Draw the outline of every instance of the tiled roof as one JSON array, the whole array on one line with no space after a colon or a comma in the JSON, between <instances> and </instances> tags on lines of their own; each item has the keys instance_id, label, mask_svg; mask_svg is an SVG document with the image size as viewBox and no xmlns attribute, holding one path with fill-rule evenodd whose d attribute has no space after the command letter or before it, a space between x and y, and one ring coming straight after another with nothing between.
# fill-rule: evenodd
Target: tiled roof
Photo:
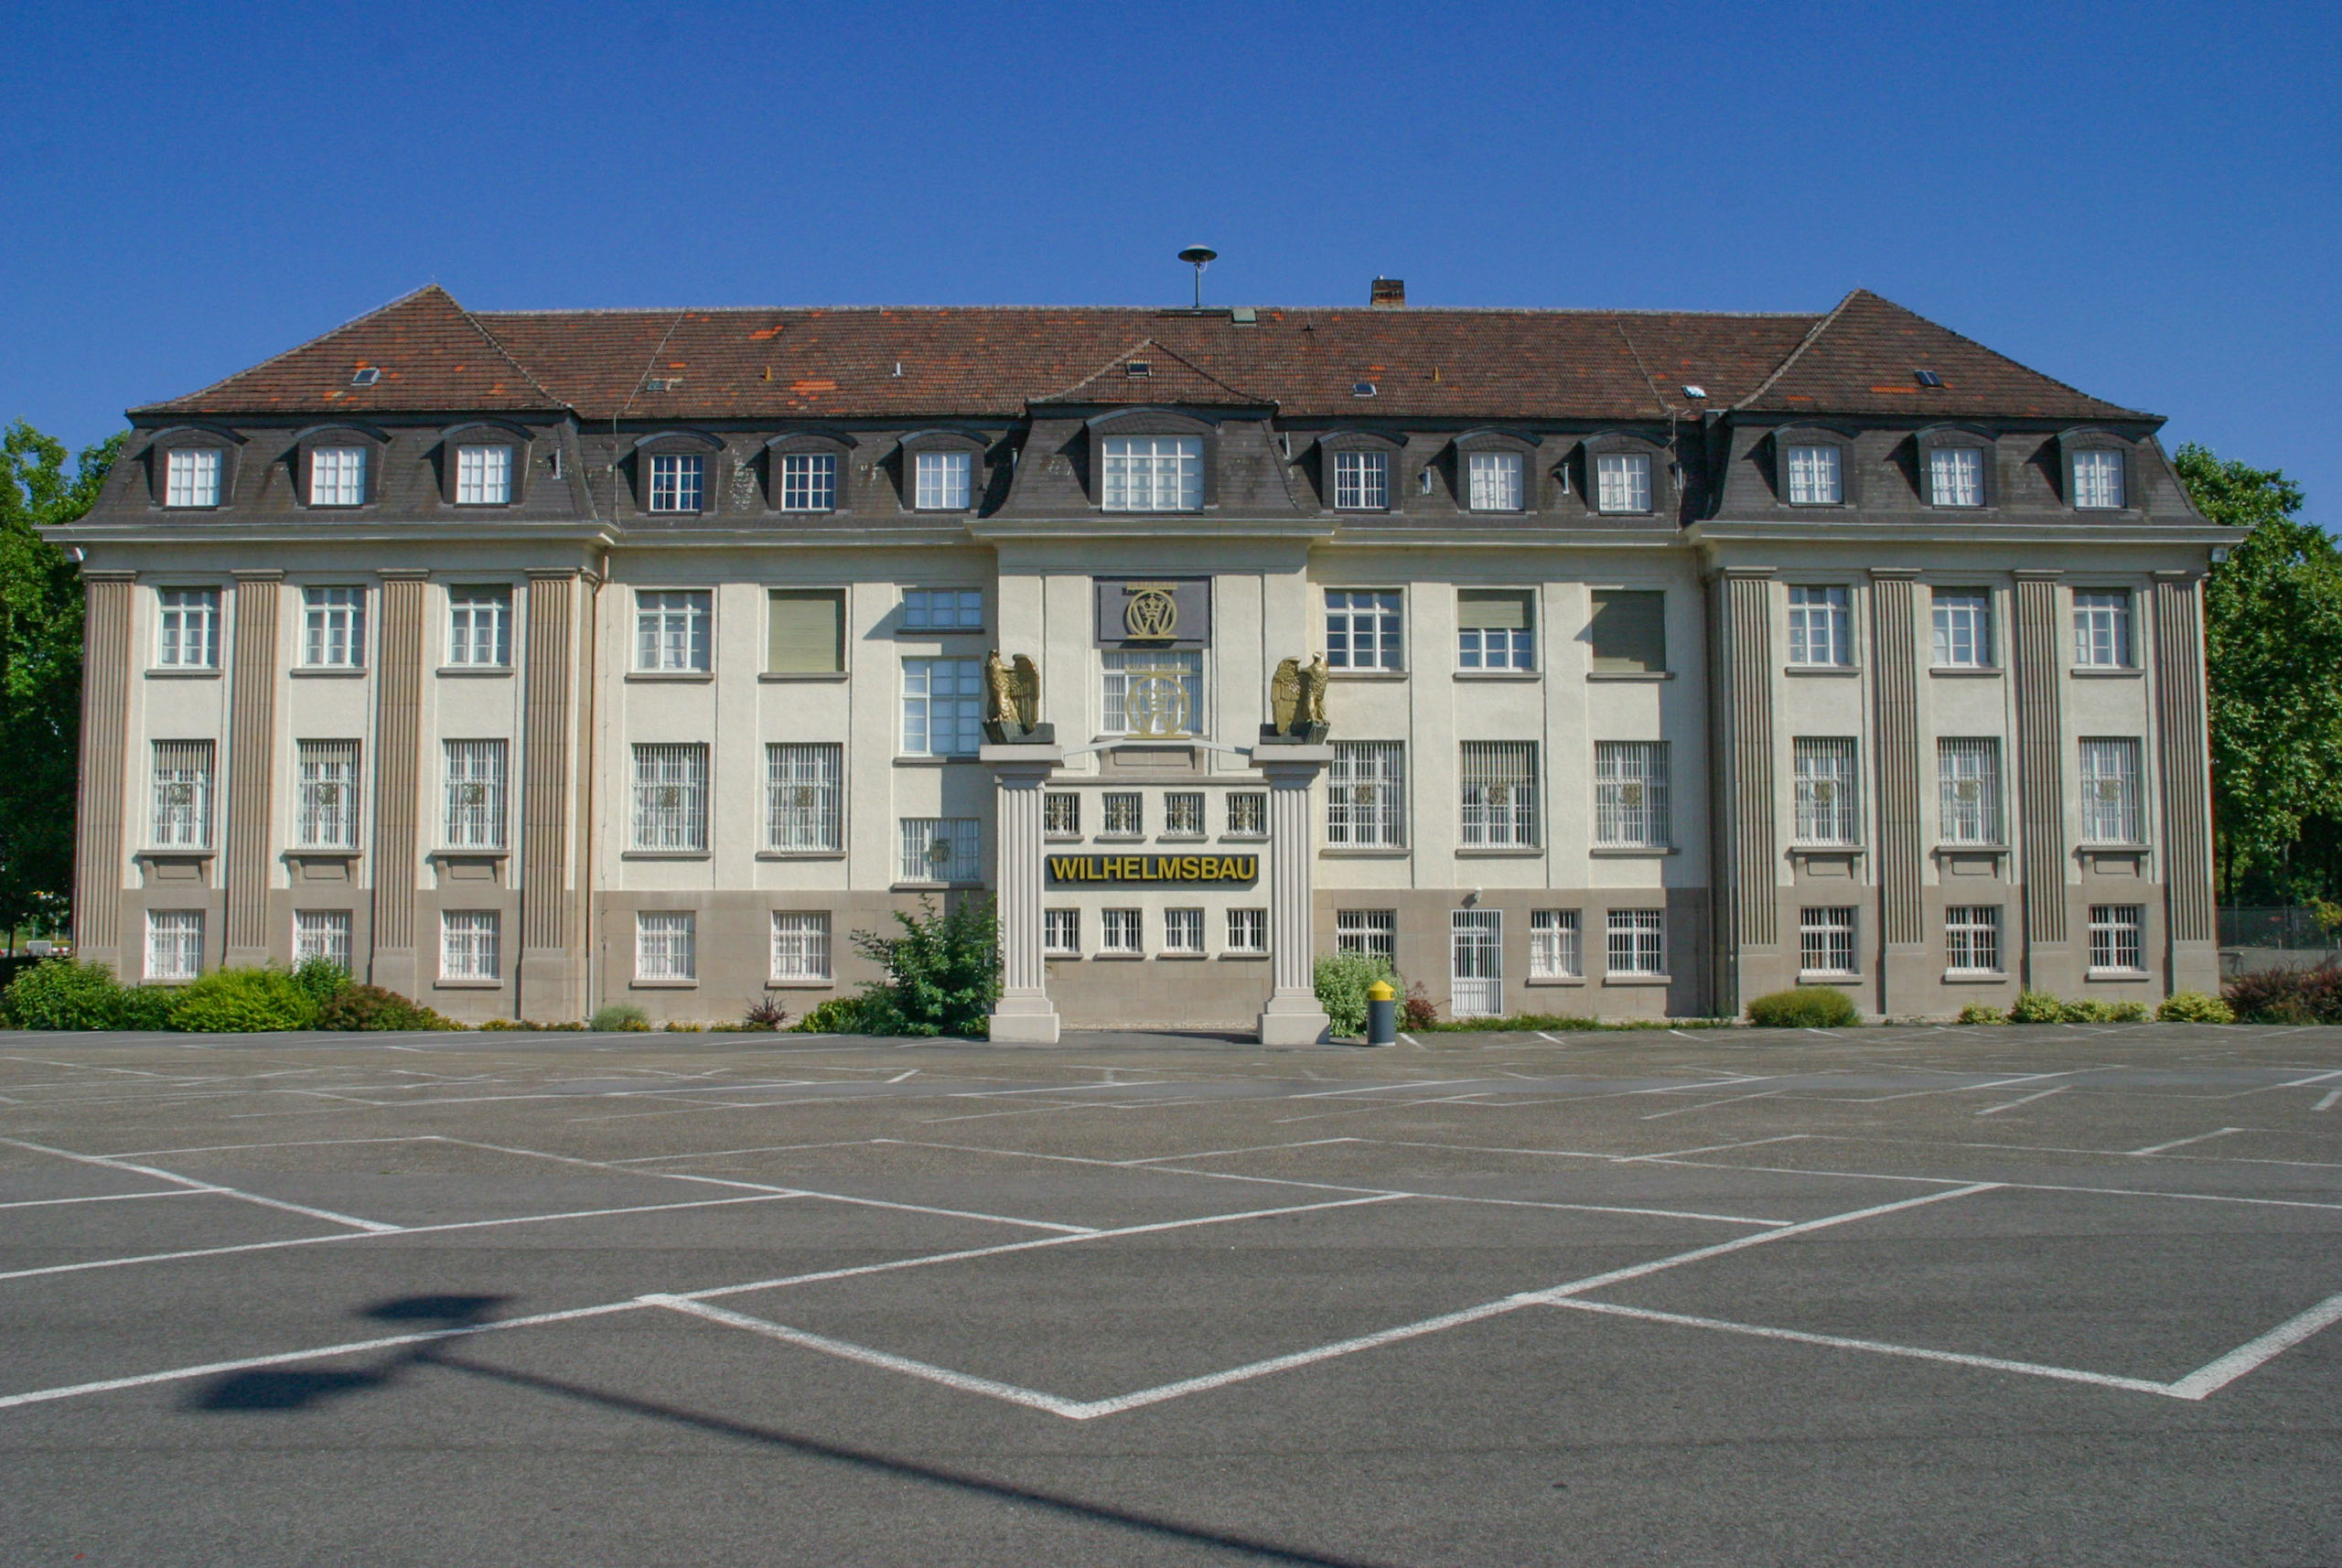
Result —
<instances>
[{"instance_id":1,"label":"tiled roof","mask_svg":"<svg viewBox=\"0 0 2342 1568\"><path fill-rule=\"evenodd\" d=\"M928 307L471 313L435 285L201 392L134 412L155 414L569 410L588 420L1019 417L1032 403L1273 403L1286 418L1634 420L1704 409L2083 419L2140 415L2066 387L1864 290L1826 316L1595 311L1262 308L1250 326L1219 313L1102 307ZM1935 370L1944 386L1922 391L1915 370ZM351 386L354 371L379 368L373 386ZM1133 379L1124 367L1144 359L1154 374ZM1372 382L1370 404L1354 389Z\"/></svg>"}]
</instances>

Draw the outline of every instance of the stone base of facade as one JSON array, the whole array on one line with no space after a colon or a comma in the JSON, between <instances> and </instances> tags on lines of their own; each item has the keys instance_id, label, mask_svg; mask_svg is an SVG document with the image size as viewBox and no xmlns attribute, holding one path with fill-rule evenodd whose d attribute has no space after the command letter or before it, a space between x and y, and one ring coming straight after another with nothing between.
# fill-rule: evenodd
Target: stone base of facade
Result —
<instances>
[{"instance_id":1,"label":"stone base of facade","mask_svg":"<svg viewBox=\"0 0 2342 1568\"><path fill-rule=\"evenodd\" d=\"M1265 1046L1295 1046L1323 1043L1330 1037L1330 1020L1314 998L1273 997L1258 1019L1259 1042Z\"/></svg>"},{"instance_id":2,"label":"stone base of facade","mask_svg":"<svg viewBox=\"0 0 2342 1568\"><path fill-rule=\"evenodd\" d=\"M989 1038L994 1044L1055 1045L1060 1040L1060 1019L1047 996L1004 997L990 1015Z\"/></svg>"}]
</instances>

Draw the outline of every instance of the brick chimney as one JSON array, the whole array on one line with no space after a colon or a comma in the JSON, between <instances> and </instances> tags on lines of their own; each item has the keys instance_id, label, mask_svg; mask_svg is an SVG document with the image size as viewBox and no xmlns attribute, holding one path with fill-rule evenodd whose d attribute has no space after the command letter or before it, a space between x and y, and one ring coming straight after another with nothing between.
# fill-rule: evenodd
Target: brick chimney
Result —
<instances>
[{"instance_id":1,"label":"brick chimney","mask_svg":"<svg viewBox=\"0 0 2342 1568\"><path fill-rule=\"evenodd\" d=\"M1401 279L1378 276L1371 282L1370 306L1378 308L1403 308L1406 305L1404 282Z\"/></svg>"}]
</instances>

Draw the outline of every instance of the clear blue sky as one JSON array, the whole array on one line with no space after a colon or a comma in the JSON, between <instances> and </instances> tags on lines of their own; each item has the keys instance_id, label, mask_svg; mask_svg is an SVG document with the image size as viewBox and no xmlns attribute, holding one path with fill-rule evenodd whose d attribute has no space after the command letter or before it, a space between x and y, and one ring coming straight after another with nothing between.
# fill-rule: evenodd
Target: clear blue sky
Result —
<instances>
[{"instance_id":1,"label":"clear blue sky","mask_svg":"<svg viewBox=\"0 0 2342 1568\"><path fill-rule=\"evenodd\" d=\"M127 404L191 391L435 278L478 308L865 303L1181 303L1190 281L1172 253L1191 242L1219 249L1207 288L1215 303L1362 303L1372 274L1403 276L1415 304L1818 310L1865 285L2096 394L2167 414L2166 442L2197 441L2303 480L2315 519L2342 523L2337 268L2342 218L2342 5L96 5L20 0L0 62L0 137L9 180L0 245L0 419L25 418L77 446L109 433Z\"/></svg>"}]
</instances>

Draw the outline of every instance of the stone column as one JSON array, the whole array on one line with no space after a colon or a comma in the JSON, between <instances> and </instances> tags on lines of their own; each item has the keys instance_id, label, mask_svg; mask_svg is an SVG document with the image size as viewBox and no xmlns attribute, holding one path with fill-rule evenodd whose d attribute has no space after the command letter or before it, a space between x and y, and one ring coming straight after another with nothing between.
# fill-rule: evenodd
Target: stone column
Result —
<instances>
[{"instance_id":1,"label":"stone column","mask_svg":"<svg viewBox=\"0 0 2342 1568\"><path fill-rule=\"evenodd\" d=\"M2159 765L2164 794L2165 875L2166 888L2167 982L2171 988L2218 992L2218 970L2213 889L2200 578L2183 571L2156 573L2154 623Z\"/></svg>"},{"instance_id":2,"label":"stone column","mask_svg":"<svg viewBox=\"0 0 2342 1568\"><path fill-rule=\"evenodd\" d=\"M1259 1019L1260 1042L1264 1045L1316 1044L1328 1037L1329 1021L1314 990L1314 842L1310 805L1312 785L1335 755L1330 746L1263 744L1252 756L1270 784L1269 824L1271 838L1270 912L1273 993Z\"/></svg>"},{"instance_id":3,"label":"stone column","mask_svg":"<svg viewBox=\"0 0 2342 1568\"><path fill-rule=\"evenodd\" d=\"M516 972L516 1001L534 1017L561 1019L585 1016L583 924L571 897L571 824L575 813L576 771L571 758L581 659L574 628L584 580L575 572L534 573L529 575L524 652L524 730L521 772L521 957Z\"/></svg>"},{"instance_id":4,"label":"stone column","mask_svg":"<svg viewBox=\"0 0 2342 1568\"><path fill-rule=\"evenodd\" d=\"M371 977L375 983L410 995L419 995L428 968L419 961L416 918L422 779L420 725L427 573L418 570L383 571L376 685L375 840L371 868L373 893Z\"/></svg>"},{"instance_id":5,"label":"stone column","mask_svg":"<svg viewBox=\"0 0 2342 1568\"><path fill-rule=\"evenodd\" d=\"M228 754L225 861L227 901L224 963L230 966L259 965L272 957L268 913L271 877L275 701L279 675L278 618L282 570L237 571Z\"/></svg>"},{"instance_id":6,"label":"stone column","mask_svg":"<svg viewBox=\"0 0 2342 1568\"><path fill-rule=\"evenodd\" d=\"M1774 658L1770 642L1773 573L1769 567L1727 569L1716 581L1713 596L1710 653L1714 777L1710 784L1714 923L1714 993L1717 1013L1735 1015L1744 998L1787 983L1780 948L1774 743Z\"/></svg>"},{"instance_id":7,"label":"stone column","mask_svg":"<svg viewBox=\"0 0 2342 1568\"><path fill-rule=\"evenodd\" d=\"M1880 971L1880 1009L1887 1015L1918 1013L1928 1007L1928 950L1922 907L1921 767L1918 725L1918 587L1912 571L1873 569L1876 714L1875 737L1877 783Z\"/></svg>"},{"instance_id":8,"label":"stone column","mask_svg":"<svg viewBox=\"0 0 2342 1568\"><path fill-rule=\"evenodd\" d=\"M120 921L124 874L134 573L88 572L83 574L86 590L85 657L81 726L72 918L76 958L109 963L122 979L135 979L135 972L125 972Z\"/></svg>"},{"instance_id":9,"label":"stone column","mask_svg":"<svg viewBox=\"0 0 2342 1568\"><path fill-rule=\"evenodd\" d=\"M2017 724L2016 767L2024 924L2022 978L2033 989L2068 993L2080 978L2070 945L2063 768L2062 684L2069 624L2059 617L2059 573L2053 571L2017 571L2014 673Z\"/></svg>"},{"instance_id":10,"label":"stone column","mask_svg":"<svg viewBox=\"0 0 2342 1568\"><path fill-rule=\"evenodd\" d=\"M993 768L996 779L995 882L1004 974L1004 991L991 1015L990 1038L995 1043L1049 1045L1059 1040L1060 1021L1047 993L1043 925L1044 788L1065 755L1059 746L1036 744L986 745L980 748L981 760Z\"/></svg>"}]
</instances>

